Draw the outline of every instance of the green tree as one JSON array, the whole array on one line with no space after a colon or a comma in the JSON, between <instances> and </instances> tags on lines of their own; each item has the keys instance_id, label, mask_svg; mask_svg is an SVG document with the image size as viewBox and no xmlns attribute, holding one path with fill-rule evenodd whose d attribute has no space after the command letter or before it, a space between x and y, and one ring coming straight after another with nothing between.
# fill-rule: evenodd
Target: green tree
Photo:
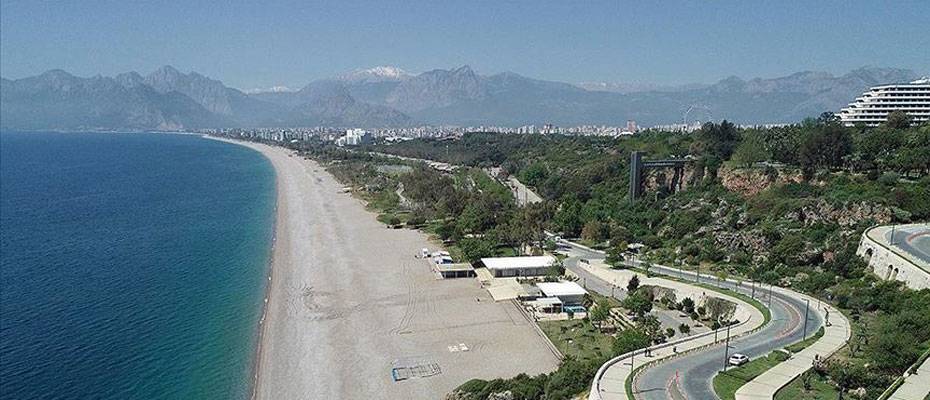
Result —
<instances>
[{"instance_id":1,"label":"green tree","mask_svg":"<svg viewBox=\"0 0 930 400\"><path fill-rule=\"evenodd\" d=\"M886 121L884 124L888 128L901 130L909 128L913 122L913 118L905 112L900 110L895 110L888 114Z\"/></svg>"},{"instance_id":2,"label":"green tree","mask_svg":"<svg viewBox=\"0 0 930 400\"><path fill-rule=\"evenodd\" d=\"M595 242L602 240L603 232L603 225L599 221L595 220L591 220L585 223L581 231L581 238L588 241Z\"/></svg>"},{"instance_id":3,"label":"green tree","mask_svg":"<svg viewBox=\"0 0 930 400\"><path fill-rule=\"evenodd\" d=\"M563 202L560 208L557 210L553 221L556 227L568 237L573 237L578 235L582 228L581 211L583 206L576 198L572 197Z\"/></svg>"},{"instance_id":4,"label":"green tree","mask_svg":"<svg viewBox=\"0 0 930 400\"><path fill-rule=\"evenodd\" d=\"M848 129L837 123L829 123L827 124L819 125L810 130L802 141L798 150L798 159L801 167L807 177L811 177L818 168L836 168L841 166L845 156L851 152L852 146L852 140Z\"/></svg>"},{"instance_id":5,"label":"green tree","mask_svg":"<svg viewBox=\"0 0 930 400\"><path fill-rule=\"evenodd\" d=\"M695 310L695 302L689 297L685 297L681 302L681 309L686 313L690 314L694 312Z\"/></svg>"},{"instance_id":6,"label":"green tree","mask_svg":"<svg viewBox=\"0 0 930 400\"><path fill-rule=\"evenodd\" d=\"M625 253L627 249L627 242L622 241L611 246L607 251L607 256L605 262L615 268L625 268L625 263L624 265L625 257L624 253Z\"/></svg>"},{"instance_id":7,"label":"green tree","mask_svg":"<svg viewBox=\"0 0 930 400\"><path fill-rule=\"evenodd\" d=\"M474 263L478 261L482 258L493 256L495 251L495 241L486 237L480 238L464 238L458 242L466 261Z\"/></svg>"},{"instance_id":8,"label":"green tree","mask_svg":"<svg viewBox=\"0 0 930 400\"><path fill-rule=\"evenodd\" d=\"M637 329L650 338L653 343L661 343L664 339L664 333L661 327L661 324L655 315L646 315L637 320Z\"/></svg>"},{"instance_id":9,"label":"green tree","mask_svg":"<svg viewBox=\"0 0 930 400\"><path fill-rule=\"evenodd\" d=\"M628 282L627 287L627 291L629 294L633 294L639 288L640 282L638 275L633 275L629 281Z\"/></svg>"},{"instance_id":10,"label":"green tree","mask_svg":"<svg viewBox=\"0 0 930 400\"><path fill-rule=\"evenodd\" d=\"M597 302L595 306L591 310L589 317L591 321L595 326L600 327L601 323L608 319L611 306L610 301L605 298Z\"/></svg>"},{"instance_id":11,"label":"green tree","mask_svg":"<svg viewBox=\"0 0 930 400\"><path fill-rule=\"evenodd\" d=\"M565 269L562 262L556 259L549 267L546 272L547 280L552 281L556 281L565 273Z\"/></svg>"},{"instance_id":12,"label":"green tree","mask_svg":"<svg viewBox=\"0 0 930 400\"><path fill-rule=\"evenodd\" d=\"M641 291L636 291L624 299L622 303L623 307L634 313L639 317L643 317L647 313L651 311L653 306L651 298Z\"/></svg>"},{"instance_id":13,"label":"green tree","mask_svg":"<svg viewBox=\"0 0 930 400\"><path fill-rule=\"evenodd\" d=\"M733 123L724 120L719 124L708 122L703 125L696 135L698 139L692 149L692 152L714 157L721 160L729 159L739 139L739 131Z\"/></svg>"},{"instance_id":14,"label":"green tree","mask_svg":"<svg viewBox=\"0 0 930 400\"><path fill-rule=\"evenodd\" d=\"M623 354L646 347L650 344L650 338L638 329L627 329L617 334L616 338L613 342L612 349L615 356Z\"/></svg>"},{"instance_id":15,"label":"green tree","mask_svg":"<svg viewBox=\"0 0 930 400\"><path fill-rule=\"evenodd\" d=\"M733 152L732 160L739 165L747 168L758 162L766 161L772 156L767 150L765 144L759 135L750 133L743 134L743 139Z\"/></svg>"}]
</instances>

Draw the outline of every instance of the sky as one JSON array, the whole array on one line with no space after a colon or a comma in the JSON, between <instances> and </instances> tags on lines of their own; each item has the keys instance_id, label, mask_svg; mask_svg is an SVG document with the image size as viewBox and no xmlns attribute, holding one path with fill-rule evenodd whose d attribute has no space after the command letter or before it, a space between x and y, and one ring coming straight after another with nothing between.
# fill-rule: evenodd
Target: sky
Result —
<instances>
[{"instance_id":1,"label":"sky","mask_svg":"<svg viewBox=\"0 0 930 400\"><path fill-rule=\"evenodd\" d=\"M728 1L551 1L417 0L395 1L191 1L1 0L0 5L0 75L13 80L58 68L80 76L112 75L132 70L146 74L167 63L185 72L196 71L243 90L281 85L298 88L310 81L372 66L391 65L413 72L468 65L483 74L509 71L536 78L569 82L608 82L662 84L709 83L734 75L745 78L781 76L811 69L839 74L864 66L900 67L930 73L930 1Z\"/></svg>"}]
</instances>

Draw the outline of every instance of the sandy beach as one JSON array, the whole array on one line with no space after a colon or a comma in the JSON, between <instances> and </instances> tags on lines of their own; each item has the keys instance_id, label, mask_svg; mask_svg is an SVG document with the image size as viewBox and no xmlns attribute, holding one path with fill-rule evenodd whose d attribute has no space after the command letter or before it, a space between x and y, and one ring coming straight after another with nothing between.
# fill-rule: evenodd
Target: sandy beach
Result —
<instances>
[{"instance_id":1,"label":"sandy beach","mask_svg":"<svg viewBox=\"0 0 930 400\"><path fill-rule=\"evenodd\" d=\"M422 248L436 249L420 231L389 229L377 222L373 213L365 210L363 202L342 191L342 186L318 164L292 154L289 150L254 143L234 142L260 151L275 167L277 183L277 211L272 273L259 352L255 397L261 399L438 399L470 378L508 377L521 373L536 374L553 370L558 363L543 339L512 303L494 303L475 279L437 280L426 261L413 256ZM394 381L392 368L412 365L439 367L437 375Z\"/></svg>"}]
</instances>

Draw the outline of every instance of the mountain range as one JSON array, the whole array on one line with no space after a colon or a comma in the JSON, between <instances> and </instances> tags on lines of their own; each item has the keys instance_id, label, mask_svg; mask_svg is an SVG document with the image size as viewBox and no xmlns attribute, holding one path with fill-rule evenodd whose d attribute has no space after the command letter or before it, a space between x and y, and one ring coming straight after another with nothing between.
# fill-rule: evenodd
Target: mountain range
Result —
<instances>
[{"instance_id":1,"label":"mountain range","mask_svg":"<svg viewBox=\"0 0 930 400\"><path fill-rule=\"evenodd\" d=\"M911 70L888 68L861 68L840 76L822 72L802 72L771 79L730 77L709 85L660 86L600 83L573 84L533 79L509 72L482 76L467 66L412 74L395 67L380 67L353 71L333 78L314 81L296 91L280 89L246 93L195 72L184 73L165 65L145 77L133 71L112 77L77 77L61 70L52 70L37 76L13 80L0 78L0 128L22 130L84 130L88 129L177 130L211 127L260 127L311 126L351 127L398 127L418 125L493 125L512 126L549 123L560 125L623 125L631 118L642 126L723 119L748 124L793 122L828 111L836 111L872 85L915 80L919 75Z\"/></svg>"}]
</instances>

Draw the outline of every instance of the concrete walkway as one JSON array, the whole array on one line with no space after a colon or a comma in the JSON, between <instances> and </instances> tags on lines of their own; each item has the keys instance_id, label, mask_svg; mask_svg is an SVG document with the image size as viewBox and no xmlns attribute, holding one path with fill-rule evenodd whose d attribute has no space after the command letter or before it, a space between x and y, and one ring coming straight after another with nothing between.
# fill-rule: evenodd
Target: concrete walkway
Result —
<instances>
[{"instance_id":1,"label":"concrete walkway","mask_svg":"<svg viewBox=\"0 0 930 400\"><path fill-rule=\"evenodd\" d=\"M915 373L905 378L904 382L887 400L923 400L930 396L930 359L926 359L920 366Z\"/></svg>"},{"instance_id":2,"label":"concrete walkway","mask_svg":"<svg viewBox=\"0 0 930 400\"><path fill-rule=\"evenodd\" d=\"M750 400L773 399L778 390L812 367L815 359L828 357L844 346L850 337L851 331L848 319L841 313L833 307L809 296L781 288L774 289L783 294L809 301L812 311L818 312L823 320L830 322L825 327L824 335L814 343L785 361L777 365L740 387L735 394L735 400Z\"/></svg>"},{"instance_id":3,"label":"concrete walkway","mask_svg":"<svg viewBox=\"0 0 930 400\"><path fill-rule=\"evenodd\" d=\"M648 356L644 356L644 349L619 356L602 365L597 373L588 400L627 399L625 385L627 379L632 371L641 365L658 361L723 342L726 334L718 334L716 342L713 330L705 333L686 337L650 347ZM753 331L762 326L765 320L762 312L750 304L738 298L692 285L662 278L647 278L630 270L615 270L601 264L582 267L587 271L609 282L617 282L624 286L633 275L639 275L642 285L655 285L675 289L679 298L690 297L696 300L703 296L719 297L738 304L734 318L742 321L731 327L731 339Z\"/></svg>"}]
</instances>

